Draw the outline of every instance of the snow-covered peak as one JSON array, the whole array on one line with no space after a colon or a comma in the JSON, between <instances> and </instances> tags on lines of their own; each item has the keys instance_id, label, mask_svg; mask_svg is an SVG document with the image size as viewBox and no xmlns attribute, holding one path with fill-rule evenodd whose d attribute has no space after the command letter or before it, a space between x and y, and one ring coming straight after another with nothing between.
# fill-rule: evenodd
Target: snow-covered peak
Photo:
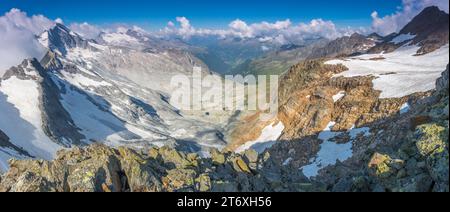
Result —
<instances>
[{"instance_id":1,"label":"snow-covered peak","mask_svg":"<svg viewBox=\"0 0 450 212\"><path fill-rule=\"evenodd\" d=\"M66 55L69 49L77 47L84 48L88 48L88 41L83 38L79 35L72 31L64 25L57 23L54 27L42 33L38 38L39 42L46 47L51 50L61 55Z\"/></svg>"}]
</instances>

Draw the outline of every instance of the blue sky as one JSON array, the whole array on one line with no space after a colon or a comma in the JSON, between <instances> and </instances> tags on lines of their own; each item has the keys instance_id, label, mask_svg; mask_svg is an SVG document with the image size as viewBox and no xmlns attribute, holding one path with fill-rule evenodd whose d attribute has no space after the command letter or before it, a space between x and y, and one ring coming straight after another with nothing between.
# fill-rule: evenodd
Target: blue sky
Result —
<instances>
[{"instance_id":1,"label":"blue sky","mask_svg":"<svg viewBox=\"0 0 450 212\"><path fill-rule=\"evenodd\" d=\"M186 16L196 27L221 28L237 18L249 22L272 21L290 19L294 22L305 22L317 18L331 20L338 26L349 26L354 27L371 25L371 19L370 14L376 10L381 15L390 14L396 11L401 4L401 0L304 0L261 0L257 1L239 0L216 1L212 0L192 0L188 1L178 0L73 0L1 0L0 7L1 15L13 8L18 8L30 14L42 14L52 19L61 18L67 23L78 22L87 22L99 25L115 23L136 24L149 29L156 29L161 28L169 21L173 20L178 16Z\"/></svg>"}]
</instances>

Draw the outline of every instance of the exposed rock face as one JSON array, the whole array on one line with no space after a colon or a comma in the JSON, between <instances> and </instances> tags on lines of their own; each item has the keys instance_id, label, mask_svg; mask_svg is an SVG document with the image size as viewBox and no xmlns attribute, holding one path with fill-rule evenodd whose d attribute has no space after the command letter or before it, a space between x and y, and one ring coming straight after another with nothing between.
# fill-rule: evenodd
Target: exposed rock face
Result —
<instances>
[{"instance_id":1,"label":"exposed rock face","mask_svg":"<svg viewBox=\"0 0 450 212\"><path fill-rule=\"evenodd\" d=\"M408 43L411 45L417 45L421 47L418 51L416 55L422 55L433 51L449 43L449 14L442 11L437 7L433 6L425 9L418 15L397 34L393 34L386 37L385 42L369 50L370 53L391 52L400 47ZM413 40L409 39L398 43L392 42L396 37L402 35L412 35L414 36Z\"/></svg>"},{"instance_id":2,"label":"exposed rock face","mask_svg":"<svg viewBox=\"0 0 450 212\"><path fill-rule=\"evenodd\" d=\"M83 149L77 148L70 151L60 151L55 161L20 161L14 160L10 161L10 170L0 180L0 191L21 192L33 191L107 192L143 192L166 191L226 191L231 192L242 191L246 192L253 191L302 191L301 182L307 182L304 177L294 174L293 170L282 169L278 166L271 167L270 156L259 157L256 152L248 151L243 155L239 155L231 153L213 152L213 159L201 159L195 154L185 154L169 148L153 149L146 153L137 152L126 148L113 149L102 145L93 145Z\"/></svg>"},{"instance_id":3,"label":"exposed rock face","mask_svg":"<svg viewBox=\"0 0 450 212\"><path fill-rule=\"evenodd\" d=\"M320 48L312 52L308 58L312 59L315 58L327 58L327 57L331 58L365 53L368 50L373 47L377 44L377 39L375 35L372 37L368 37L361 35L357 33L352 34L354 35L349 36L345 36L332 41L322 48Z\"/></svg>"}]
</instances>

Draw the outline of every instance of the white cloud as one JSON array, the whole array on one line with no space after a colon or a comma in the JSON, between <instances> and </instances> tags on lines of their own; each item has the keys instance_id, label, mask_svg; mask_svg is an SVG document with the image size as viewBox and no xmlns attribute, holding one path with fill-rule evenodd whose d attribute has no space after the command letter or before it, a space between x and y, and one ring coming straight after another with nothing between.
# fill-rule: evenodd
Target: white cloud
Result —
<instances>
[{"instance_id":1,"label":"white cloud","mask_svg":"<svg viewBox=\"0 0 450 212\"><path fill-rule=\"evenodd\" d=\"M2 76L6 70L12 66L20 64L24 59L31 58L36 58L41 59L47 50L35 39L35 35L39 34L53 26L54 26L54 22L41 15L28 17L27 14L17 9L13 9L0 17L0 76Z\"/></svg>"},{"instance_id":2,"label":"white cloud","mask_svg":"<svg viewBox=\"0 0 450 212\"><path fill-rule=\"evenodd\" d=\"M178 26L172 22L168 22L167 26L160 32L166 36L178 36L187 39L193 36L211 36L228 37L251 38L257 38L262 43L268 43L272 42L278 44L284 44L314 37L322 37L332 39L358 31L350 28L338 29L333 22L320 19L315 19L308 23L301 23L294 25L289 19L281 21L277 21L272 23L264 21L262 22L249 24L242 20L236 19L229 24L227 29L214 30L210 29L198 29L192 26L191 22L185 17L177 17Z\"/></svg>"},{"instance_id":3,"label":"white cloud","mask_svg":"<svg viewBox=\"0 0 450 212\"><path fill-rule=\"evenodd\" d=\"M1 18L17 26L18 27L24 28L34 33L35 34L39 34L48 29L54 26L55 22L51 20L50 20L42 15L34 15L30 17L28 17L26 13L21 11L18 9L13 8L3 16Z\"/></svg>"},{"instance_id":4,"label":"white cloud","mask_svg":"<svg viewBox=\"0 0 450 212\"><path fill-rule=\"evenodd\" d=\"M400 30L425 8L431 6L438 6L442 10L448 13L449 11L449 0L403 0L402 5L398 11L393 14L382 17L379 17L378 11L374 11L371 15L373 20L372 25L372 30L382 35L386 35L391 33L400 31Z\"/></svg>"}]
</instances>

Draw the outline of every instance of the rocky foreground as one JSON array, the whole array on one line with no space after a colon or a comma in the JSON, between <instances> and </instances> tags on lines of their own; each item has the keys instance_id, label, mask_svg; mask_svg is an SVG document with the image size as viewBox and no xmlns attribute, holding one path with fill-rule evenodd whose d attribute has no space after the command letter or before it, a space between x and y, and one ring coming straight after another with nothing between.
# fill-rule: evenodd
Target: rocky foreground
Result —
<instances>
[{"instance_id":1,"label":"rocky foreground","mask_svg":"<svg viewBox=\"0 0 450 212\"><path fill-rule=\"evenodd\" d=\"M222 153L212 150L210 159L201 159L195 154L184 154L170 148L151 149L147 152L139 152L126 148L113 149L102 145L93 145L86 148L77 148L70 151L61 151L54 161L24 161L14 160L10 161L10 171L1 177L0 191L21 192L28 192L32 191L45 192L147 192L183 191L185 192L198 191L204 192L209 191L225 192L244 191L303 191L304 184L292 182L301 182L307 180L296 174L295 170L282 170L278 168L260 167L271 158L260 156L255 151L248 151L243 155L238 155L231 153Z\"/></svg>"}]
</instances>

